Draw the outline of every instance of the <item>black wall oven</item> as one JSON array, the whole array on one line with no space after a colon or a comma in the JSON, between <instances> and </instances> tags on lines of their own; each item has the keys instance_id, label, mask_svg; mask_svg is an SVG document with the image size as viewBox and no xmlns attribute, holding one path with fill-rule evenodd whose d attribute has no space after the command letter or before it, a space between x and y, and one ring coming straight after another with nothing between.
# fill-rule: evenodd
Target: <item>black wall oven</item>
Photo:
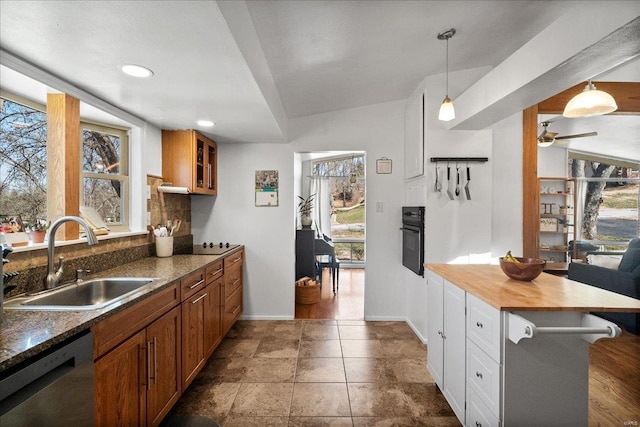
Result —
<instances>
[{"instance_id":1,"label":"black wall oven","mask_svg":"<svg viewBox=\"0 0 640 427\"><path fill-rule=\"evenodd\" d=\"M424 239L425 229L424 224L425 208L421 206L417 207L402 207L402 231L403 235L402 244L402 253L403 265L417 274L424 277Z\"/></svg>"}]
</instances>

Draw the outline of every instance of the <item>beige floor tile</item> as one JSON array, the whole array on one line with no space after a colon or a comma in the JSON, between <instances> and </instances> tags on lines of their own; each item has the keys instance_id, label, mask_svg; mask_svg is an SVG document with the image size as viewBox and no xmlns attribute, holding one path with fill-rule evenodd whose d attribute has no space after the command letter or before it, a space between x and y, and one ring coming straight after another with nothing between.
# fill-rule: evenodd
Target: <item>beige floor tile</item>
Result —
<instances>
[{"instance_id":1,"label":"beige floor tile","mask_svg":"<svg viewBox=\"0 0 640 427\"><path fill-rule=\"evenodd\" d=\"M335 357L339 358L342 357L342 352L340 342L340 340L320 340L310 341L302 340L300 344L299 357Z\"/></svg>"},{"instance_id":2,"label":"beige floor tile","mask_svg":"<svg viewBox=\"0 0 640 427\"><path fill-rule=\"evenodd\" d=\"M257 348L254 357L279 358L297 358L299 349L300 340L288 340L262 339Z\"/></svg>"},{"instance_id":3,"label":"beige floor tile","mask_svg":"<svg viewBox=\"0 0 640 427\"><path fill-rule=\"evenodd\" d=\"M206 383L217 382L241 382L252 359L248 358L222 358L218 359L214 358L210 358L196 378L195 378L194 382Z\"/></svg>"},{"instance_id":4,"label":"beige floor tile","mask_svg":"<svg viewBox=\"0 0 640 427\"><path fill-rule=\"evenodd\" d=\"M401 417L454 416L453 412L442 395L433 384L381 383L349 383L348 388L352 413L354 417Z\"/></svg>"},{"instance_id":5,"label":"beige floor tile","mask_svg":"<svg viewBox=\"0 0 640 427\"><path fill-rule=\"evenodd\" d=\"M260 339L227 339L225 338L213 353L212 358L248 358L253 357L260 342Z\"/></svg>"},{"instance_id":6,"label":"beige floor tile","mask_svg":"<svg viewBox=\"0 0 640 427\"><path fill-rule=\"evenodd\" d=\"M240 338L251 339L260 338L267 329L270 323L269 321L253 320L238 320L232 327L227 334L225 338Z\"/></svg>"},{"instance_id":7,"label":"beige floor tile","mask_svg":"<svg viewBox=\"0 0 640 427\"><path fill-rule=\"evenodd\" d=\"M271 323L270 321L271 325L263 331L261 337L264 338L278 339L282 340L291 339L300 339L303 323L302 321L275 321Z\"/></svg>"},{"instance_id":8,"label":"beige floor tile","mask_svg":"<svg viewBox=\"0 0 640 427\"><path fill-rule=\"evenodd\" d=\"M215 420L224 418L228 413L240 388L241 383L228 383L202 384L192 383L179 400L173 410L176 414L187 415L196 415L205 416Z\"/></svg>"},{"instance_id":9,"label":"beige floor tile","mask_svg":"<svg viewBox=\"0 0 640 427\"><path fill-rule=\"evenodd\" d=\"M377 339L385 339L408 340L415 340L419 342L418 338L411 328L404 322L384 322L384 324L377 324L372 326L372 329L376 335Z\"/></svg>"},{"instance_id":10,"label":"beige floor tile","mask_svg":"<svg viewBox=\"0 0 640 427\"><path fill-rule=\"evenodd\" d=\"M332 340L339 339L338 328L336 324L330 324L311 322L305 322L303 326L301 338L304 340Z\"/></svg>"},{"instance_id":11,"label":"beige floor tile","mask_svg":"<svg viewBox=\"0 0 640 427\"><path fill-rule=\"evenodd\" d=\"M452 417L419 417L415 418L409 417L391 417L387 418L383 417L353 417L353 427L452 427L461 425L455 416Z\"/></svg>"},{"instance_id":12,"label":"beige floor tile","mask_svg":"<svg viewBox=\"0 0 640 427\"><path fill-rule=\"evenodd\" d=\"M231 415L219 424L225 427L287 427L289 424L289 419L287 416L277 417L259 417L237 416Z\"/></svg>"},{"instance_id":13,"label":"beige floor tile","mask_svg":"<svg viewBox=\"0 0 640 427\"><path fill-rule=\"evenodd\" d=\"M385 358L386 354L379 340L341 340L341 345L343 357L358 357L381 358Z\"/></svg>"},{"instance_id":14,"label":"beige floor tile","mask_svg":"<svg viewBox=\"0 0 640 427\"><path fill-rule=\"evenodd\" d=\"M321 416L351 416L346 383L295 383L294 388L291 406L290 416L307 416L312 417Z\"/></svg>"},{"instance_id":15,"label":"beige floor tile","mask_svg":"<svg viewBox=\"0 0 640 427\"><path fill-rule=\"evenodd\" d=\"M340 339L376 339L377 337L372 327L367 325L338 325Z\"/></svg>"},{"instance_id":16,"label":"beige floor tile","mask_svg":"<svg viewBox=\"0 0 640 427\"><path fill-rule=\"evenodd\" d=\"M338 318L337 323L339 326L342 325L366 325L371 322L369 322L362 320L343 320L339 319Z\"/></svg>"},{"instance_id":17,"label":"beige floor tile","mask_svg":"<svg viewBox=\"0 0 640 427\"><path fill-rule=\"evenodd\" d=\"M252 417L261 416L287 416L290 409L293 383L242 383L238 391L230 411L228 415L239 416L248 416Z\"/></svg>"},{"instance_id":18,"label":"beige floor tile","mask_svg":"<svg viewBox=\"0 0 640 427\"><path fill-rule=\"evenodd\" d=\"M379 340L388 358L410 358L426 360L426 346L415 340Z\"/></svg>"},{"instance_id":19,"label":"beige floor tile","mask_svg":"<svg viewBox=\"0 0 640 427\"><path fill-rule=\"evenodd\" d=\"M351 417L291 417L289 423L289 427L352 427L353 425Z\"/></svg>"},{"instance_id":20,"label":"beige floor tile","mask_svg":"<svg viewBox=\"0 0 640 427\"><path fill-rule=\"evenodd\" d=\"M264 358L256 357L251 359L242 382L293 382L297 359L295 358Z\"/></svg>"},{"instance_id":21,"label":"beige floor tile","mask_svg":"<svg viewBox=\"0 0 640 427\"><path fill-rule=\"evenodd\" d=\"M387 359L392 370L399 382L410 383L434 383L434 380L427 370L425 359Z\"/></svg>"},{"instance_id":22,"label":"beige floor tile","mask_svg":"<svg viewBox=\"0 0 640 427\"><path fill-rule=\"evenodd\" d=\"M343 358L346 374L347 382L352 383L390 382L396 382L397 380L393 370L387 360L383 358L359 358Z\"/></svg>"},{"instance_id":23,"label":"beige floor tile","mask_svg":"<svg viewBox=\"0 0 640 427\"><path fill-rule=\"evenodd\" d=\"M296 369L295 382L327 382L331 383L346 382L345 376L345 372L342 360L337 358L299 358Z\"/></svg>"}]
</instances>

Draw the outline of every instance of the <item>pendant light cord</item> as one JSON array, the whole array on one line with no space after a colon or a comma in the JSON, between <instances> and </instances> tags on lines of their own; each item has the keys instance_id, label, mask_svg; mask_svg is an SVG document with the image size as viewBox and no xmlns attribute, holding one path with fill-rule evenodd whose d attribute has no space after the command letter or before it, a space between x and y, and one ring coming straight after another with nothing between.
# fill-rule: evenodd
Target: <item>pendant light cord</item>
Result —
<instances>
[{"instance_id":1,"label":"pendant light cord","mask_svg":"<svg viewBox=\"0 0 640 427\"><path fill-rule=\"evenodd\" d=\"M449 36L446 40L446 96L448 99L448 48Z\"/></svg>"}]
</instances>

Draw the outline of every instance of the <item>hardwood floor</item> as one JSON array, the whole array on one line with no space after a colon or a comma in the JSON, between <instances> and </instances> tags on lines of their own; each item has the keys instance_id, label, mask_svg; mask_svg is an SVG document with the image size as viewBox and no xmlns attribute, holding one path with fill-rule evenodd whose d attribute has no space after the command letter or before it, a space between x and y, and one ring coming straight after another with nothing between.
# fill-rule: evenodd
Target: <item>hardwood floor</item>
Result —
<instances>
[{"instance_id":1,"label":"hardwood floor","mask_svg":"<svg viewBox=\"0 0 640 427\"><path fill-rule=\"evenodd\" d=\"M640 336L624 332L618 339L602 339L590 346L589 393L589 427L620 425L640 426ZM340 287L338 293L334 296L331 289L331 281L328 270L324 270L322 296L320 303L309 305L296 304L295 319L329 319L364 320L364 269L340 269Z\"/></svg>"},{"instance_id":2,"label":"hardwood floor","mask_svg":"<svg viewBox=\"0 0 640 427\"><path fill-rule=\"evenodd\" d=\"M332 319L355 320L364 320L364 269L351 269L341 268L339 275L339 288L335 296L333 293L329 269L323 269L323 275L321 297L321 301L315 304L296 304L295 311L295 319Z\"/></svg>"}]
</instances>

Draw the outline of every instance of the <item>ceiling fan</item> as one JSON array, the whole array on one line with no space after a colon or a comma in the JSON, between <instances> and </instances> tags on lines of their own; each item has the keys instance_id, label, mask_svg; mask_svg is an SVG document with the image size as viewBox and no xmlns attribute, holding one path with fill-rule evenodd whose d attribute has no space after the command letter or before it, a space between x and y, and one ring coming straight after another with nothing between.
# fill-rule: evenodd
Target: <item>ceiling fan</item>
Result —
<instances>
[{"instance_id":1,"label":"ceiling fan","mask_svg":"<svg viewBox=\"0 0 640 427\"><path fill-rule=\"evenodd\" d=\"M590 132L578 134L559 136L557 132L551 132L547 130L548 125L552 122L549 121L540 122L543 128L542 133L537 137L538 146L542 147L546 147L550 146L555 142L559 140L572 139L585 137L596 136L599 134L596 132Z\"/></svg>"}]
</instances>

